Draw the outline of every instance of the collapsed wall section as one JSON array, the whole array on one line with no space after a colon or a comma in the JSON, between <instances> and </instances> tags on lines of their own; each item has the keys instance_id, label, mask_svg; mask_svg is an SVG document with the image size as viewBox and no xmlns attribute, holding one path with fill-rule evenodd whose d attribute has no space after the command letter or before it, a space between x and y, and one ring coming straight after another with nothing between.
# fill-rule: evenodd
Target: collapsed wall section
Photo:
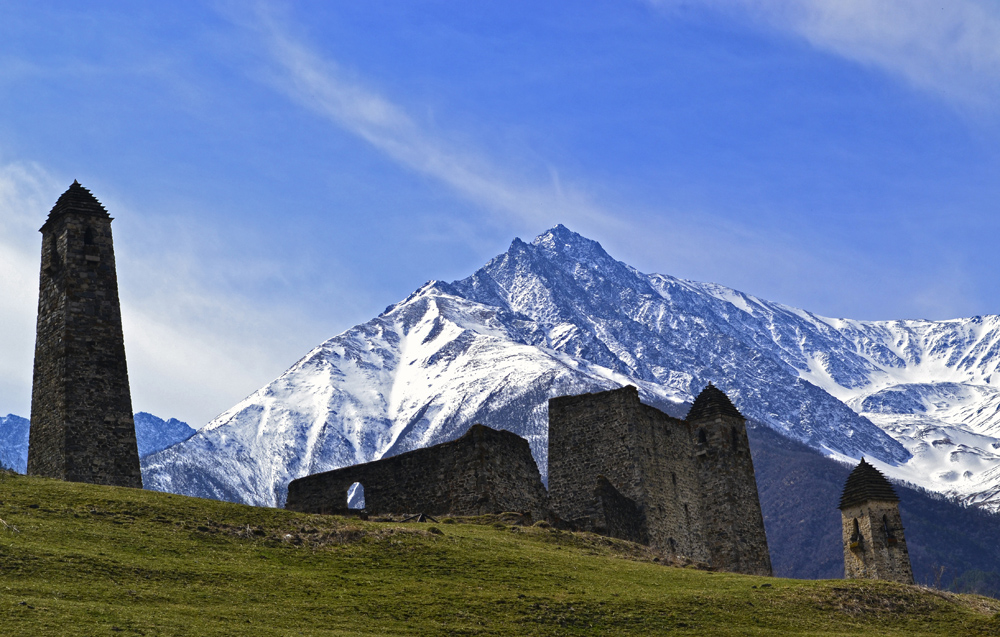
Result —
<instances>
[{"instance_id":1,"label":"collapsed wall section","mask_svg":"<svg viewBox=\"0 0 1000 637\"><path fill-rule=\"evenodd\" d=\"M399 513L424 513L430 515L477 515L510 511L529 512L537 519L543 519L547 512L545 491L527 441L511 432L499 431L478 424L472 426L463 436L453 441L371 462L299 478L289 484L285 509L313 513L346 513L348 491L355 482L363 486L366 512L378 514Z\"/></svg>"}]
</instances>

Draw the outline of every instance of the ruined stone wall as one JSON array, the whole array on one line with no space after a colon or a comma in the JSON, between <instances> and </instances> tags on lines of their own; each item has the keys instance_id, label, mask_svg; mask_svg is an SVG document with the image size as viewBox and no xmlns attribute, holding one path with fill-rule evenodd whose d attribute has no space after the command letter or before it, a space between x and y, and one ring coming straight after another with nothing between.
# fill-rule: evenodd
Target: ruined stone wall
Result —
<instances>
[{"instance_id":1,"label":"ruined stone wall","mask_svg":"<svg viewBox=\"0 0 1000 637\"><path fill-rule=\"evenodd\" d=\"M618 390L552 399L549 404L549 502L554 514L582 528L637 541L647 541L651 546L729 571L770 575L771 567L744 420L722 416L693 423L671 417L640 402L637 388L625 387Z\"/></svg>"},{"instance_id":2,"label":"ruined stone wall","mask_svg":"<svg viewBox=\"0 0 1000 637\"><path fill-rule=\"evenodd\" d=\"M510 432L493 430L482 425L475 425L459 439L424 449L419 449L373 462L299 478L289 483L286 509L314 513L346 513L348 488L357 481L364 487L365 510L371 513L424 513L430 515L476 515L509 511L529 512L537 519L543 519L547 513L546 494L526 440Z\"/></svg>"},{"instance_id":3,"label":"ruined stone wall","mask_svg":"<svg viewBox=\"0 0 1000 637\"><path fill-rule=\"evenodd\" d=\"M687 422L669 416L652 407L639 404L640 412L643 416L643 425L640 429L643 439L636 459L646 483L646 514L651 545L672 554L681 555L697 561L712 563L705 541L702 479L693 461L695 450L691 427Z\"/></svg>"},{"instance_id":4,"label":"ruined stone wall","mask_svg":"<svg viewBox=\"0 0 1000 637\"><path fill-rule=\"evenodd\" d=\"M60 199L43 228L40 286L32 396L28 473L67 480L141 488L142 484L134 427L121 321L110 218L89 192L76 184ZM85 210L73 209L79 203Z\"/></svg>"},{"instance_id":5,"label":"ruined stone wall","mask_svg":"<svg viewBox=\"0 0 1000 637\"><path fill-rule=\"evenodd\" d=\"M583 530L605 532L608 526L603 505L595 496L599 476L603 476L619 495L636 503L645 501L645 488L638 464L632 461L636 452L639 398L635 387L627 387L619 390L550 399L548 407L549 421L548 456L549 468L549 505L554 514ZM634 526L634 521L623 526Z\"/></svg>"},{"instance_id":6,"label":"ruined stone wall","mask_svg":"<svg viewBox=\"0 0 1000 637\"><path fill-rule=\"evenodd\" d=\"M855 579L879 579L911 584L914 580L897 502L869 501L863 504L842 509L842 538L844 549L845 577ZM857 546L851 547L855 519L858 523L859 536ZM889 530L886 534L886 522Z\"/></svg>"},{"instance_id":7,"label":"ruined stone wall","mask_svg":"<svg viewBox=\"0 0 1000 637\"><path fill-rule=\"evenodd\" d=\"M605 535L643 544L649 544L649 538L645 514L642 508L633 500L621 494L615 486L604 476L600 474L597 478L593 495L598 505L597 509L602 516L600 525L596 530Z\"/></svg>"}]
</instances>

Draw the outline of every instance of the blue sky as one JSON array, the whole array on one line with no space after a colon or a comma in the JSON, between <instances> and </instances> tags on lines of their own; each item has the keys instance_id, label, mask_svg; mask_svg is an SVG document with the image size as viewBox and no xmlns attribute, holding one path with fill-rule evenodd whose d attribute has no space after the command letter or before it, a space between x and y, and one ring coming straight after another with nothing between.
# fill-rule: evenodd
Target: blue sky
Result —
<instances>
[{"instance_id":1,"label":"blue sky","mask_svg":"<svg viewBox=\"0 0 1000 637\"><path fill-rule=\"evenodd\" d=\"M0 8L0 346L0 411L28 416L41 223L57 197L75 178L92 190L113 215L134 407L201 425L279 374L317 343L373 316L428 280L464 278L517 237L528 240L559 222L602 243L612 255L642 270L721 284L829 316L865 319L946 318L999 312L995 241L1000 215L1000 5L983 1L744 0L573 2L374 2L6 2Z\"/></svg>"}]
</instances>

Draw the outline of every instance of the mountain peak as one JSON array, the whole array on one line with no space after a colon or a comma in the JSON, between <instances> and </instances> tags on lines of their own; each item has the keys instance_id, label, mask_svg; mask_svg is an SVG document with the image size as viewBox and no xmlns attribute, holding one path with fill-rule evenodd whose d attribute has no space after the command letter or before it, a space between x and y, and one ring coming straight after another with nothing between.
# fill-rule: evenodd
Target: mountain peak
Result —
<instances>
[{"instance_id":1,"label":"mountain peak","mask_svg":"<svg viewBox=\"0 0 1000 637\"><path fill-rule=\"evenodd\" d=\"M613 258L608 255L599 242L587 238L569 229L562 224L558 224L533 240L531 245L548 257L561 257L583 262L600 263L614 262Z\"/></svg>"},{"instance_id":2,"label":"mountain peak","mask_svg":"<svg viewBox=\"0 0 1000 637\"><path fill-rule=\"evenodd\" d=\"M538 246L551 245L574 245L599 244L569 229L562 224L558 224L538 236L532 241L532 245Z\"/></svg>"}]
</instances>

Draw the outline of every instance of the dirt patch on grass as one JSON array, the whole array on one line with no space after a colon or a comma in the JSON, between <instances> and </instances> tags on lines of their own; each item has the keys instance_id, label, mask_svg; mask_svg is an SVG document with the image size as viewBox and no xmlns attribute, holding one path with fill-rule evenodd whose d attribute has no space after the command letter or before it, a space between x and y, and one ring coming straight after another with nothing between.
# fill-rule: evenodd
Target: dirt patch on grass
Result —
<instances>
[{"instance_id":1,"label":"dirt patch on grass","mask_svg":"<svg viewBox=\"0 0 1000 637\"><path fill-rule=\"evenodd\" d=\"M854 618L876 618L897 616L901 613L913 613L922 614L932 612L935 607L930 598L914 588L889 588L882 586L853 585L845 587L834 587L825 591L825 595L817 600L819 608L823 610L835 610Z\"/></svg>"},{"instance_id":2,"label":"dirt patch on grass","mask_svg":"<svg viewBox=\"0 0 1000 637\"><path fill-rule=\"evenodd\" d=\"M845 582L846 586L837 586L817 592L815 598L817 607L821 610L835 611L857 619L890 619L904 614L915 615L928 615L939 609L941 601L984 615L991 616L1000 614L1000 601L980 596L951 593L921 586L898 586L886 583Z\"/></svg>"},{"instance_id":3,"label":"dirt patch on grass","mask_svg":"<svg viewBox=\"0 0 1000 637\"><path fill-rule=\"evenodd\" d=\"M915 587L924 593L938 597L949 602L981 614L990 615L997 615L997 620L1000 621L1000 600L979 595L965 594L959 594L923 586Z\"/></svg>"},{"instance_id":4,"label":"dirt patch on grass","mask_svg":"<svg viewBox=\"0 0 1000 637\"><path fill-rule=\"evenodd\" d=\"M303 547L313 549L350 545L365 542L376 542L399 536L424 537L438 535L427 529L374 525L361 525L332 521L325 524L302 526L272 526L245 524L241 525L234 525L209 520L185 525L186 529L194 533L203 535L236 538L243 540L263 543L270 546Z\"/></svg>"}]
</instances>

